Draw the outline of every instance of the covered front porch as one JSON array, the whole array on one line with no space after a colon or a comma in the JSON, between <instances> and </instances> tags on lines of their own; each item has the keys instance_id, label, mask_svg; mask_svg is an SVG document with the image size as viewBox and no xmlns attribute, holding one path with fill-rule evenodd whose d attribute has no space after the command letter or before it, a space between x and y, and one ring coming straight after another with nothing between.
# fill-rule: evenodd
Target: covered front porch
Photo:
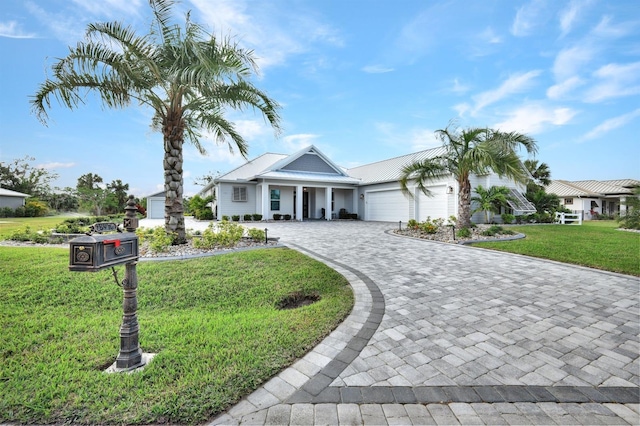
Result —
<instances>
[{"instance_id":1,"label":"covered front porch","mask_svg":"<svg viewBox=\"0 0 640 426\"><path fill-rule=\"evenodd\" d=\"M274 215L279 215L283 218L289 217L297 221L310 220L330 220L338 218L339 212L343 209L348 212L353 213L357 212L357 189L353 187L347 187L313 184L294 184L283 182L260 182L256 189L258 211L267 220L274 219Z\"/></svg>"}]
</instances>

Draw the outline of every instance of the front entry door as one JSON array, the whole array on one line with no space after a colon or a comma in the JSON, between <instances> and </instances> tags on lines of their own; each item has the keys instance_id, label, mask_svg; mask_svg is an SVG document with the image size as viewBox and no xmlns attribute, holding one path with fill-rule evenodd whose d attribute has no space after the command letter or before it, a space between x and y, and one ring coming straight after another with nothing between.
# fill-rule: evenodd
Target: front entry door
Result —
<instances>
[{"instance_id":1,"label":"front entry door","mask_svg":"<svg viewBox=\"0 0 640 426\"><path fill-rule=\"evenodd\" d=\"M307 191L303 191L303 204L302 208L303 212L303 219L308 219L309 217L309 194Z\"/></svg>"}]
</instances>

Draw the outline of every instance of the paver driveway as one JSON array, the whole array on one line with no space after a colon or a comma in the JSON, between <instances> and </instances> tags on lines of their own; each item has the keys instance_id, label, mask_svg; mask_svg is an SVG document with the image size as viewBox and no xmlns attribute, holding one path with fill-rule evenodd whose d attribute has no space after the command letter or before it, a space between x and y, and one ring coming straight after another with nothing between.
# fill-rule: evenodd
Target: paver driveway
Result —
<instances>
[{"instance_id":1,"label":"paver driveway","mask_svg":"<svg viewBox=\"0 0 640 426\"><path fill-rule=\"evenodd\" d=\"M309 354L213 422L219 424L517 424L640 424L638 387L640 383L640 295L638 278L468 247L403 238L387 233L395 223L339 222L268 223L269 236L279 236L282 243L327 263L349 279L356 294L356 305L349 319Z\"/></svg>"}]
</instances>

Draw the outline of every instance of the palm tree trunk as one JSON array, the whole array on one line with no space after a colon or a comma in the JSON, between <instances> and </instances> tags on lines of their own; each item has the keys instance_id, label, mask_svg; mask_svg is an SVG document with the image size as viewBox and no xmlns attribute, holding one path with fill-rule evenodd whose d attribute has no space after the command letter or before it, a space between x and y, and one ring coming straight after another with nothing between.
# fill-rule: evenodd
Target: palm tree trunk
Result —
<instances>
[{"instance_id":1,"label":"palm tree trunk","mask_svg":"<svg viewBox=\"0 0 640 426\"><path fill-rule=\"evenodd\" d=\"M166 119L164 129L163 128L165 153L163 162L164 168L165 186L165 230L169 233L175 235L174 244L182 244L186 243L186 234L184 220L183 193L183 127L180 119L172 121L170 117Z\"/></svg>"},{"instance_id":2,"label":"palm tree trunk","mask_svg":"<svg viewBox=\"0 0 640 426\"><path fill-rule=\"evenodd\" d=\"M459 184L459 207L458 228L469 228L471 225L471 185L469 179L460 179Z\"/></svg>"}]
</instances>

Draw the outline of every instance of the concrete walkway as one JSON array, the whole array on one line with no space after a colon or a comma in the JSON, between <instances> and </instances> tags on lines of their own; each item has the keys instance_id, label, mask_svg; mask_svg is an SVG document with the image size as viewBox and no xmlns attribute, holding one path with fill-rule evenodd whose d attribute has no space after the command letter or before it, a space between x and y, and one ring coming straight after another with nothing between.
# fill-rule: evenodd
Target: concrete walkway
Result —
<instances>
[{"instance_id":1,"label":"concrete walkway","mask_svg":"<svg viewBox=\"0 0 640 426\"><path fill-rule=\"evenodd\" d=\"M640 424L640 280L632 277L468 247L402 238L386 232L395 224L358 222L260 223L283 243L334 268L349 280L357 297L351 316L317 347L210 424L376 424Z\"/></svg>"}]
</instances>

